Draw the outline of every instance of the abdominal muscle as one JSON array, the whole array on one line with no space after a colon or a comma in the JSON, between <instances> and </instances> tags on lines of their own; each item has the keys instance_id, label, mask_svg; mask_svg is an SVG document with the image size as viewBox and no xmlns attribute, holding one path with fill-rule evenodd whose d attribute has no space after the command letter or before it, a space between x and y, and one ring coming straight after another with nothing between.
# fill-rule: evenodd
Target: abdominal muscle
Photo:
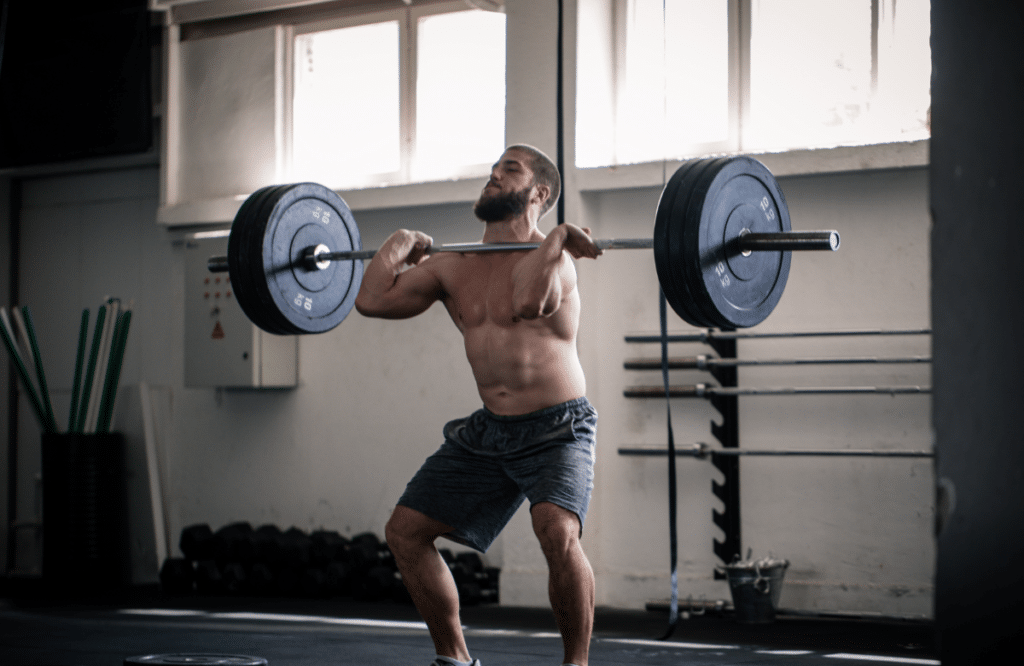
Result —
<instances>
[{"instance_id":1,"label":"abdominal muscle","mask_svg":"<svg viewBox=\"0 0 1024 666\"><path fill-rule=\"evenodd\" d=\"M585 380L576 349L576 335L579 313L579 297L573 285L567 285L568 289L557 311L549 316L528 320L515 316L511 307L512 293L511 270L523 255L515 252L504 255L433 256L428 260L442 283L444 290L443 302L464 337L466 353L484 404L490 411L502 415L522 415L581 397L585 394Z\"/></svg>"},{"instance_id":2,"label":"abdominal muscle","mask_svg":"<svg viewBox=\"0 0 1024 666\"><path fill-rule=\"evenodd\" d=\"M553 335L551 330L536 322L521 321L510 328L490 323L465 331L465 348L484 405L492 412L503 415L525 414L580 397L585 394L585 378L576 352L574 340L565 340Z\"/></svg>"}]
</instances>

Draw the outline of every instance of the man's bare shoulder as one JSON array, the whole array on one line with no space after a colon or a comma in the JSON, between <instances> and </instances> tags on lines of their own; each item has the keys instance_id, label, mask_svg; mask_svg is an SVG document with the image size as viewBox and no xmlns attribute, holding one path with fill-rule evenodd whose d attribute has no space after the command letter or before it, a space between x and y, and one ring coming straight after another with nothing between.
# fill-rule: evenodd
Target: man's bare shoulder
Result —
<instances>
[{"instance_id":1,"label":"man's bare shoulder","mask_svg":"<svg viewBox=\"0 0 1024 666\"><path fill-rule=\"evenodd\" d=\"M439 252L429 255L415 269L428 272L441 284L443 291L447 294L462 281L460 277L466 267L465 255L452 252Z\"/></svg>"}]
</instances>

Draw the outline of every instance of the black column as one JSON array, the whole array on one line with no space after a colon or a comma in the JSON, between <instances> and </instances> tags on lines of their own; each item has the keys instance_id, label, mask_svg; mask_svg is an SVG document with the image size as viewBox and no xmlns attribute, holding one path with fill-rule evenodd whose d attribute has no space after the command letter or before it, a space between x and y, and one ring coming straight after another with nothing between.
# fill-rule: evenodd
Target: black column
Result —
<instances>
[{"instance_id":1,"label":"black column","mask_svg":"<svg viewBox=\"0 0 1024 666\"><path fill-rule=\"evenodd\" d=\"M1000 663L1002 653L1017 649L1024 632L1024 437L1020 414L1024 405L1024 214L1024 109L1024 6L1017 0L960 1L932 0L932 124L930 194L932 213L933 420L936 437L938 493L938 552L935 605L943 665Z\"/></svg>"}]
</instances>

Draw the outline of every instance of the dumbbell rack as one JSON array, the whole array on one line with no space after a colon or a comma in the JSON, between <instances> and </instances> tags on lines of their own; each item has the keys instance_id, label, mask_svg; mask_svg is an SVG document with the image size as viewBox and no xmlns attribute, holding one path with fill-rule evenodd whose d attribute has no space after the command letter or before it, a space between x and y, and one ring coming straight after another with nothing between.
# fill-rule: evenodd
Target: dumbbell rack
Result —
<instances>
[{"instance_id":1,"label":"dumbbell rack","mask_svg":"<svg viewBox=\"0 0 1024 666\"><path fill-rule=\"evenodd\" d=\"M713 552L724 565L741 558L740 484L738 455L710 455L711 462L722 474L723 482L712 479L712 492L722 502L723 510L713 509L712 520L724 534L724 540L713 539ZM666 335L665 342L699 342L710 346L722 361L737 359L737 340L747 338L776 338L910 335L926 335L932 332L927 329L897 330L857 330L813 332L765 333L707 330L684 334ZM711 434L725 450L739 450L739 430L738 393L729 394L728 389L738 389L738 364L716 363L704 367L718 382L721 393L710 392L705 396L722 417L720 424L712 420L710 424ZM658 335L626 335L626 343L662 343L662 337ZM656 450L620 448L619 455L667 455L667 450ZM624 392L627 397L649 398L656 397L664 398L665 393L650 387L651 391L644 393L628 388ZM889 387L891 393L914 392L929 392L919 387ZM900 454L896 452L862 451L849 451L850 454ZM720 580L727 578L723 569L715 567L714 578ZM688 451L677 449L676 456L693 454ZM931 455L925 452L909 452L910 456ZM896 363L908 362L908 359L891 359ZM887 359L874 359L883 364ZM915 391L903 391L898 389L918 389ZM923 362L929 359L912 359ZM861 359L845 359L856 362Z\"/></svg>"}]
</instances>

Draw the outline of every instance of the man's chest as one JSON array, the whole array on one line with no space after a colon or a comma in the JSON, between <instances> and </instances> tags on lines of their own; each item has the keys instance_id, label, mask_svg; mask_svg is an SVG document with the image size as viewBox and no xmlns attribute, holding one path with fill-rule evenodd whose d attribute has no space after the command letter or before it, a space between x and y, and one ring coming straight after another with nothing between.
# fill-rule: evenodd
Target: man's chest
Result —
<instances>
[{"instance_id":1,"label":"man's chest","mask_svg":"<svg viewBox=\"0 0 1024 666\"><path fill-rule=\"evenodd\" d=\"M512 275L515 266L521 256L491 255L485 257L469 255L455 265L448 275L442 277L445 294L444 303L456 324L465 332L469 329L486 325L511 326L519 322L513 311L513 299L514 283Z\"/></svg>"}]
</instances>

